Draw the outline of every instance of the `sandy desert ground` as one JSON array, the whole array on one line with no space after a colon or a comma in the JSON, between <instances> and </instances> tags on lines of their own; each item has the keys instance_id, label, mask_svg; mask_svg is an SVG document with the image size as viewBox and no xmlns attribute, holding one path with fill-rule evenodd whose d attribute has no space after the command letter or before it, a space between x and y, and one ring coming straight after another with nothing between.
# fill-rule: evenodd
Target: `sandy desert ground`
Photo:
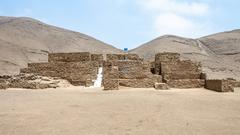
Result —
<instances>
[{"instance_id":1,"label":"sandy desert ground","mask_svg":"<svg viewBox=\"0 0 240 135\"><path fill-rule=\"evenodd\" d=\"M125 89L121 91L103 91L91 88L86 89L79 87L73 88L41 90L17 90L15 89L0 91L0 135L114 135L175 135L240 135L240 89L236 89L236 93L217 93L212 91L201 89L196 89L182 90L174 89L170 91L157 91L153 89Z\"/></svg>"}]
</instances>

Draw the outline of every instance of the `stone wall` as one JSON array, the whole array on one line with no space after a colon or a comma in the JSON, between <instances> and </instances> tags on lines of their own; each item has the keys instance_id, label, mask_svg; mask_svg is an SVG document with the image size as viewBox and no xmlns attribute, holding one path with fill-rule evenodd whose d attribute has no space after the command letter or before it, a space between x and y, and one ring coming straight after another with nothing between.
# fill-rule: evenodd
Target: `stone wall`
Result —
<instances>
[{"instance_id":1,"label":"stone wall","mask_svg":"<svg viewBox=\"0 0 240 135\"><path fill-rule=\"evenodd\" d=\"M7 83L6 78L0 78L0 89L7 89L8 88L8 84Z\"/></svg>"},{"instance_id":2,"label":"stone wall","mask_svg":"<svg viewBox=\"0 0 240 135\"><path fill-rule=\"evenodd\" d=\"M93 81L94 79L95 81L98 70L98 62L87 61L85 62L65 62L37 63L30 63L28 64L28 68L24 69L21 69L21 73L31 73L42 76L57 77L68 80L71 84L76 85L89 86L93 85L92 79Z\"/></svg>"},{"instance_id":3,"label":"stone wall","mask_svg":"<svg viewBox=\"0 0 240 135\"><path fill-rule=\"evenodd\" d=\"M200 63L195 63L189 60L180 60L180 54L176 53L160 53L155 55L155 68L154 70L156 74L159 74L163 76L163 82L167 83L170 87L177 88L194 88L203 87L205 82L204 79L200 79L202 78L202 72Z\"/></svg>"},{"instance_id":4,"label":"stone wall","mask_svg":"<svg viewBox=\"0 0 240 135\"><path fill-rule=\"evenodd\" d=\"M148 78L152 76L152 72L151 74L149 66L148 64L141 61L133 61L128 60L124 61L117 61L116 63L118 67L119 71L119 78L122 79L141 79Z\"/></svg>"},{"instance_id":5,"label":"stone wall","mask_svg":"<svg viewBox=\"0 0 240 135\"><path fill-rule=\"evenodd\" d=\"M188 88L200 88L204 87L205 83L205 81L201 79L178 79L176 80L167 80L167 82L166 82L170 87L175 88L187 89Z\"/></svg>"},{"instance_id":6,"label":"stone wall","mask_svg":"<svg viewBox=\"0 0 240 135\"><path fill-rule=\"evenodd\" d=\"M48 61L51 62L76 62L87 61L91 61L91 54L88 52L82 52L78 53L50 53L48 56Z\"/></svg>"},{"instance_id":7,"label":"stone wall","mask_svg":"<svg viewBox=\"0 0 240 135\"><path fill-rule=\"evenodd\" d=\"M182 61L166 62L161 62L161 74L176 73L176 72L189 73L201 73L200 69L200 65L199 63L195 63L189 60L184 60Z\"/></svg>"},{"instance_id":8,"label":"stone wall","mask_svg":"<svg viewBox=\"0 0 240 135\"><path fill-rule=\"evenodd\" d=\"M48 62L52 63L59 62L85 62L94 61L98 62L100 66L102 65L104 58L103 59L103 54L91 54L88 52L80 52L76 53L50 53L48 56Z\"/></svg>"},{"instance_id":9,"label":"stone wall","mask_svg":"<svg viewBox=\"0 0 240 135\"><path fill-rule=\"evenodd\" d=\"M104 88L106 87L106 89L110 87L109 86L105 86L106 85L105 80L109 81L109 77L106 76L111 76L111 80L113 79L117 79L119 84L119 86L131 87L136 88L150 88L154 87L155 83L158 82L162 82L162 77L159 75L153 75L151 72L151 63L149 62L143 62L143 60L139 58L139 56L135 54L108 54L107 56L107 60L104 65ZM118 71L117 77L110 72L109 67L114 67L112 66L117 67Z\"/></svg>"},{"instance_id":10,"label":"stone wall","mask_svg":"<svg viewBox=\"0 0 240 135\"><path fill-rule=\"evenodd\" d=\"M126 60L141 61L143 61L142 57L141 59L137 54L107 54L106 57L107 61L113 61Z\"/></svg>"},{"instance_id":11,"label":"stone wall","mask_svg":"<svg viewBox=\"0 0 240 135\"><path fill-rule=\"evenodd\" d=\"M109 62L105 61L103 64L103 82L104 90L118 90L119 88L119 74L118 67L115 63L111 62Z\"/></svg>"},{"instance_id":12,"label":"stone wall","mask_svg":"<svg viewBox=\"0 0 240 135\"><path fill-rule=\"evenodd\" d=\"M227 80L206 80L206 83L205 88L211 90L213 90L219 92L233 92L234 90L233 86L232 85L231 81Z\"/></svg>"},{"instance_id":13,"label":"stone wall","mask_svg":"<svg viewBox=\"0 0 240 135\"><path fill-rule=\"evenodd\" d=\"M180 59L180 54L178 53L165 52L163 53L159 53L155 55L155 61L156 63L161 62L166 62L175 61L179 61Z\"/></svg>"},{"instance_id":14,"label":"stone wall","mask_svg":"<svg viewBox=\"0 0 240 135\"><path fill-rule=\"evenodd\" d=\"M33 73L37 75L53 77L57 77L68 80L71 84L78 86L80 85L83 86L92 86L93 84L93 80L97 79L97 74L99 66L102 66L103 60L103 55L101 54L91 54L88 52L81 52L77 53L55 53L49 54L48 62L46 63L30 63L29 62L28 67L29 68L21 69L20 73Z\"/></svg>"},{"instance_id":15,"label":"stone wall","mask_svg":"<svg viewBox=\"0 0 240 135\"><path fill-rule=\"evenodd\" d=\"M155 74L159 74L160 76L161 72L161 63L166 62L172 62L179 61L180 59L180 54L176 53L165 52L163 53L159 53L155 55L155 59L154 64L155 64L154 68L155 68L154 72Z\"/></svg>"},{"instance_id":16,"label":"stone wall","mask_svg":"<svg viewBox=\"0 0 240 135\"><path fill-rule=\"evenodd\" d=\"M151 78L146 78L142 79L119 79L119 85L122 86L136 88L153 88L156 82Z\"/></svg>"},{"instance_id":17,"label":"stone wall","mask_svg":"<svg viewBox=\"0 0 240 135\"><path fill-rule=\"evenodd\" d=\"M95 61L98 62L99 66L101 66L102 67L104 59L103 55L101 54L91 54L91 61Z\"/></svg>"},{"instance_id":18,"label":"stone wall","mask_svg":"<svg viewBox=\"0 0 240 135\"><path fill-rule=\"evenodd\" d=\"M21 73L21 74L10 76L0 76L0 89L15 88L33 89L41 89L52 88L56 88L60 86L58 85L60 82L61 81L51 78L39 76L32 74L25 74Z\"/></svg>"}]
</instances>

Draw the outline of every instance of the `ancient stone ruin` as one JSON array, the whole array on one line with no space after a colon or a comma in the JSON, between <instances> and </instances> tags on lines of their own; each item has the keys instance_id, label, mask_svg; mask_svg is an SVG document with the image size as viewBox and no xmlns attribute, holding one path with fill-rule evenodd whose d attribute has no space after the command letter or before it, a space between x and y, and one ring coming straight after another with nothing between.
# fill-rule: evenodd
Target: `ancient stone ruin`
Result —
<instances>
[{"instance_id":1,"label":"ancient stone ruin","mask_svg":"<svg viewBox=\"0 0 240 135\"><path fill-rule=\"evenodd\" d=\"M57 77L68 80L72 85L79 86L84 86L88 87L93 85L93 80L95 80L97 76L98 70L98 68L102 65L103 61L103 55L95 54L91 54L88 52L83 52L81 53L59 53L49 54L48 61L47 63L30 63L28 64L28 68L22 69L21 69L20 73L31 73L43 76Z\"/></svg>"},{"instance_id":2,"label":"ancient stone ruin","mask_svg":"<svg viewBox=\"0 0 240 135\"><path fill-rule=\"evenodd\" d=\"M176 53L158 53L160 54L156 54L155 58L154 69L154 73L157 74L162 75L163 81L163 82L168 84L170 87L175 88L198 88L203 87L205 83L205 79L201 77L202 72L200 63L196 63L189 60L180 60L180 55Z\"/></svg>"},{"instance_id":3,"label":"ancient stone ruin","mask_svg":"<svg viewBox=\"0 0 240 135\"><path fill-rule=\"evenodd\" d=\"M80 52L78 53L53 53L48 55L48 62L44 63L29 63L27 68L21 69L20 75L25 76L31 75L40 77L47 77L60 78L69 81L72 85L89 87L92 86L104 87L104 90L117 90L122 88L120 87L145 88L154 88L160 90L172 88L200 88L205 86L205 88L220 92L225 92L234 91L233 87L239 85L234 79L222 80L207 80L206 74L202 73L201 64L188 60L180 60L180 54L176 53L158 53L155 57L155 61L149 62L150 61L145 61L136 54L107 54L105 60L103 54L92 54L88 52ZM38 84L29 84L29 81L25 81L27 84L23 82L15 86L12 84L16 83L11 78L5 79L0 79L0 89L15 87L27 88L28 84L30 88L39 88L39 86L48 88L47 84L45 86Z\"/></svg>"},{"instance_id":4,"label":"ancient stone ruin","mask_svg":"<svg viewBox=\"0 0 240 135\"><path fill-rule=\"evenodd\" d=\"M136 88L150 88L154 87L155 83L159 83L163 81L161 75L155 75L151 72L150 67L150 63L148 62L144 62L143 59L139 58L139 56L135 54L109 54L107 55L107 59L104 63L103 66L104 70L103 81L104 90L120 89L119 88L119 86L131 87Z\"/></svg>"}]
</instances>

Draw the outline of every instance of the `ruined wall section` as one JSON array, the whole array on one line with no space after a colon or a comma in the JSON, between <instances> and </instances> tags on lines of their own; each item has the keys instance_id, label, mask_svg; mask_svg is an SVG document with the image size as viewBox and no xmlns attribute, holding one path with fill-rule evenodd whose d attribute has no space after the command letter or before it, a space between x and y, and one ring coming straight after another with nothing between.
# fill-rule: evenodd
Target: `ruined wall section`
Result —
<instances>
[{"instance_id":1,"label":"ruined wall section","mask_svg":"<svg viewBox=\"0 0 240 135\"><path fill-rule=\"evenodd\" d=\"M119 88L119 75L118 66L116 65L117 64L112 62L106 61L103 64L103 82L104 90L118 90Z\"/></svg>"},{"instance_id":2,"label":"ruined wall section","mask_svg":"<svg viewBox=\"0 0 240 135\"><path fill-rule=\"evenodd\" d=\"M57 77L68 80L71 84L78 86L92 86L93 84L93 80L96 80L99 66L101 66L103 62L103 55L95 54L91 54L87 52L83 52L79 53L57 53L49 54L49 62L47 63L30 63L28 64L28 68L22 69L21 68L21 73L31 73L42 76Z\"/></svg>"},{"instance_id":3,"label":"ruined wall section","mask_svg":"<svg viewBox=\"0 0 240 135\"><path fill-rule=\"evenodd\" d=\"M90 62L88 61L98 62L100 67L101 65L102 67L103 61L104 59L103 54L92 54L88 52L79 52L77 53L50 53L48 56L48 62L52 63L61 62Z\"/></svg>"},{"instance_id":4,"label":"ruined wall section","mask_svg":"<svg viewBox=\"0 0 240 135\"><path fill-rule=\"evenodd\" d=\"M201 75L201 71L202 72L200 68L200 64L198 63L193 63L192 61L188 60L184 60L184 61L166 62L162 62L161 65L161 74L165 77L163 78L167 80L176 79L200 79Z\"/></svg>"},{"instance_id":5,"label":"ruined wall section","mask_svg":"<svg viewBox=\"0 0 240 135\"><path fill-rule=\"evenodd\" d=\"M95 81L98 70L98 63L96 62L58 62L54 63L32 63L28 64L28 68L24 69L21 69L21 73L31 73L42 76L57 77L68 80L71 84L78 86L78 85L85 86L89 86L93 85L92 79L93 81L94 79Z\"/></svg>"},{"instance_id":6,"label":"ruined wall section","mask_svg":"<svg viewBox=\"0 0 240 135\"><path fill-rule=\"evenodd\" d=\"M163 82L167 83L170 87L175 88L196 88L203 87L205 82L204 79L201 79L202 72L200 63L195 63L189 60L180 60L180 54L176 53L158 53L160 54L156 54L155 59L155 70L154 70L156 74L159 74L163 76Z\"/></svg>"},{"instance_id":7,"label":"ruined wall section","mask_svg":"<svg viewBox=\"0 0 240 135\"><path fill-rule=\"evenodd\" d=\"M219 92L234 92L234 87L232 83L232 81L228 80L206 80L206 83L205 88L211 90L213 90Z\"/></svg>"},{"instance_id":8,"label":"ruined wall section","mask_svg":"<svg viewBox=\"0 0 240 135\"><path fill-rule=\"evenodd\" d=\"M50 53L48 56L48 62L54 63L55 62L76 62L87 61L91 61L91 54L88 52L81 52L79 53Z\"/></svg>"},{"instance_id":9,"label":"ruined wall section","mask_svg":"<svg viewBox=\"0 0 240 135\"><path fill-rule=\"evenodd\" d=\"M166 53L159 53L155 55L155 60L154 65L155 63L154 69L155 67L154 73L157 74L161 75L161 63L164 62L173 62L180 61L180 54L176 53L164 52Z\"/></svg>"},{"instance_id":10,"label":"ruined wall section","mask_svg":"<svg viewBox=\"0 0 240 135\"><path fill-rule=\"evenodd\" d=\"M144 62L138 55L134 54L107 54L107 59L106 63L108 64L104 64L104 71L109 71L105 69L108 69L107 65L111 65L117 67L118 69L118 82L119 86L131 87L136 88L153 88L156 82L162 82L162 77L159 75L155 75L151 73L151 63L147 62ZM104 72L104 76L108 75L108 73L106 72ZM104 80L104 85L106 84ZM105 81L105 76L104 79Z\"/></svg>"},{"instance_id":11,"label":"ruined wall section","mask_svg":"<svg viewBox=\"0 0 240 135\"><path fill-rule=\"evenodd\" d=\"M106 56L106 60L109 61L120 61L123 60L121 61L126 60L139 61L143 61L142 57L141 59L137 54L107 54Z\"/></svg>"}]
</instances>

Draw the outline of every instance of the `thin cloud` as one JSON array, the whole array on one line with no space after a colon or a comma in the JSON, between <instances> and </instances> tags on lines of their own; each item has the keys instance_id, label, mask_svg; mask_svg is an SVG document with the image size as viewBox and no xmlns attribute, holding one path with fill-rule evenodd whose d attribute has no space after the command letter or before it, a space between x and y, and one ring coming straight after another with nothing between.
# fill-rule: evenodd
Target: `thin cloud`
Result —
<instances>
[{"instance_id":1,"label":"thin cloud","mask_svg":"<svg viewBox=\"0 0 240 135\"><path fill-rule=\"evenodd\" d=\"M207 27L211 24L204 22L199 23L197 22L182 16L172 13L165 13L159 15L155 18L154 23L155 34L162 35L168 34L172 34L186 37L190 37L194 38L199 37L203 35L211 33L210 32L211 28Z\"/></svg>"},{"instance_id":2,"label":"thin cloud","mask_svg":"<svg viewBox=\"0 0 240 135\"><path fill-rule=\"evenodd\" d=\"M139 0L137 3L147 14L153 18L153 22L152 24L156 34L160 35L171 34L195 38L211 32L211 28L208 26L212 23L204 19L205 16L208 16L210 7L207 3L191 2L182 2L175 0ZM201 21L196 22L196 18Z\"/></svg>"},{"instance_id":3,"label":"thin cloud","mask_svg":"<svg viewBox=\"0 0 240 135\"><path fill-rule=\"evenodd\" d=\"M163 12L171 12L180 14L191 15L203 15L207 14L209 10L209 6L205 3L193 2L180 2L176 0L140 0L140 4L145 8L149 10Z\"/></svg>"}]
</instances>

